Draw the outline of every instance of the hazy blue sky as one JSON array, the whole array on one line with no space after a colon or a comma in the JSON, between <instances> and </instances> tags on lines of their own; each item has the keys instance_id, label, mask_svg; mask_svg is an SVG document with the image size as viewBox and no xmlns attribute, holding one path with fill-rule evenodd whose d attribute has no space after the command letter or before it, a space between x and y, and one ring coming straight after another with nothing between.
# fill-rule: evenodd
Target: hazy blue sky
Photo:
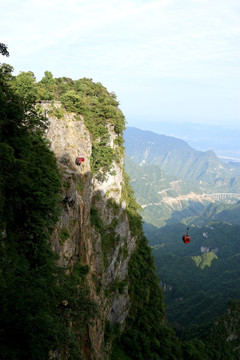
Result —
<instances>
[{"instance_id":1,"label":"hazy blue sky","mask_svg":"<svg viewBox=\"0 0 240 360\"><path fill-rule=\"evenodd\" d=\"M240 123L240 0L100 0L1 0L0 42L7 43L11 57L5 58L1 57L0 62L7 62L13 66L17 75L21 71L33 71L39 81L46 70L51 71L55 77L65 76L74 79L88 77L106 86L108 90L116 93L129 125L137 125L137 122L161 121L170 122L207 122L232 126Z\"/></svg>"}]
</instances>

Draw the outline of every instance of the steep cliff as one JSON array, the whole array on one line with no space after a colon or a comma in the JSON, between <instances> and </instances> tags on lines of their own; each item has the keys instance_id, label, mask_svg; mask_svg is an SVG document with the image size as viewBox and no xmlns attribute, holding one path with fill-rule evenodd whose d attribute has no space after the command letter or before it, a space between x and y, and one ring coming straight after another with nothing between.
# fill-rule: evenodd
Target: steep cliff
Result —
<instances>
[{"instance_id":1,"label":"steep cliff","mask_svg":"<svg viewBox=\"0 0 240 360\"><path fill-rule=\"evenodd\" d=\"M60 256L60 264L67 267L74 264L80 257L82 264L90 266L87 280L92 297L98 305L99 312L92 325L88 327L86 334L87 338L84 345L86 358L93 359L103 359L107 350L104 341L105 324L107 320L112 324L119 324L123 328L130 304L128 292L128 263L136 244L136 239L131 233L123 199L122 192L124 181L123 177L122 158L119 164L113 162L111 174L107 174L104 180L98 180L91 172L90 160L92 153L92 144L91 135L85 125L83 117L77 118L75 114L64 112L64 116L60 118L49 116L50 125L47 132L47 136L51 143L51 147L56 156L62 177L62 199L63 203L61 216L53 235L53 244L54 248ZM79 166L75 164L76 157L79 152L84 155L85 161ZM110 129L109 145L113 147L117 134ZM44 104L45 110L50 110L49 105Z\"/></svg>"},{"instance_id":2,"label":"steep cliff","mask_svg":"<svg viewBox=\"0 0 240 360\"><path fill-rule=\"evenodd\" d=\"M94 84L91 79L72 80L67 78L54 79L48 71L38 84L32 72L21 73L16 77L11 76L12 68L4 64L0 69L1 140L0 149L1 176L0 181L0 320L0 345L2 358L43 360L48 358L61 360L72 359L113 359L120 352L131 359L152 358L157 351L163 350L162 335L168 331L164 318L162 294L150 250L142 230L142 222L128 177L123 169L123 134L125 122L114 93L109 93L100 83ZM84 155L84 161L79 167L75 160L78 154Z\"/></svg>"},{"instance_id":3,"label":"steep cliff","mask_svg":"<svg viewBox=\"0 0 240 360\"><path fill-rule=\"evenodd\" d=\"M142 230L142 220L138 212L140 208L135 199L129 178L123 168L124 153L123 142L123 132L125 128L124 116L118 106L115 94L109 93L100 83L94 84L91 79L82 79L74 82L66 78L57 80L58 85L54 91L59 101L41 101L41 109L49 119L49 126L47 130L47 136L57 159L62 179L62 209L61 216L52 237L53 247L59 255L59 264L63 267L72 269L79 261L90 269L85 280L92 299L98 305L98 314L91 323L86 322L85 331L78 339L83 358L95 360L101 359L129 357L129 359L154 359L158 354L167 359L169 353L174 354L180 358L180 346L173 332L166 323L162 292L150 248ZM79 167L74 159L80 154L85 158Z\"/></svg>"},{"instance_id":4,"label":"steep cliff","mask_svg":"<svg viewBox=\"0 0 240 360\"><path fill-rule=\"evenodd\" d=\"M95 84L89 79L73 80L66 78L53 79L52 73L45 72L45 76L38 84L32 72L22 72L14 78L11 65L3 64L0 68L0 284L0 341L1 359L32 360L54 359L61 360L117 360L143 360L194 359L198 360L218 358L218 341L222 342L221 329L210 343L205 345L202 341L181 344L166 322L162 294L151 251L142 229L142 222L129 178L123 170L123 142L124 118L114 94L109 92L99 83ZM227 333L228 351L222 359L238 359L238 323L227 319L231 331ZM74 162L79 152L86 160L79 166ZM234 319L239 311L238 303L233 310ZM214 340L217 346L210 347ZM230 357L232 346L234 351Z\"/></svg>"}]
</instances>

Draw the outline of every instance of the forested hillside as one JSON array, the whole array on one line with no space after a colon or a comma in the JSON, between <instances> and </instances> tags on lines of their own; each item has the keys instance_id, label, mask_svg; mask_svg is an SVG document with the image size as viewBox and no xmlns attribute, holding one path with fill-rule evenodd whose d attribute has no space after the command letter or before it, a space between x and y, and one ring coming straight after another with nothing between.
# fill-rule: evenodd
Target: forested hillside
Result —
<instances>
[{"instance_id":1,"label":"forested hillside","mask_svg":"<svg viewBox=\"0 0 240 360\"><path fill-rule=\"evenodd\" d=\"M206 341L217 318L226 312L229 299L240 299L240 270L239 256L240 252L239 241L240 230L239 223L240 206L238 198L239 193L234 194L230 185L228 189L229 193L216 194L216 188L202 183L200 184L185 177L185 179L170 175L173 170L167 166L177 154L181 141L134 129L130 129L131 137L127 132L126 139L127 156L125 162L125 167L131 178L131 182L137 198L142 207L142 213L144 221L144 231L152 247L156 265L164 293L165 302L167 306L166 311L167 318L181 338L186 340L197 338ZM187 245L182 242L182 237L186 232L186 227L190 227L191 242ZM163 144L167 144L168 158L163 171L163 164L160 158L165 149ZM137 144L146 142L139 151L134 153L135 146L132 142L134 135ZM135 162L139 154L141 159L140 165ZM148 152L147 147L154 147L154 141L156 146ZM143 156L143 148L147 151ZM183 155L179 153L179 158ZM203 169L207 167L203 164Z\"/></svg>"},{"instance_id":2,"label":"forested hillside","mask_svg":"<svg viewBox=\"0 0 240 360\"><path fill-rule=\"evenodd\" d=\"M167 318L176 328L183 338L191 338L196 335L205 337L208 334L203 329L203 325L211 326L217 316L223 314L226 310L229 299L239 299L240 295L239 270L240 266L239 247L238 241L239 237L239 226L234 226L212 223L212 229L207 227L203 228L197 227L190 227L191 241L188 247L182 243L181 238L182 230L180 225L175 227L171 226L160 229L152 235L153 249L156 265L159 275L165 290L165 300L167 304ZM226 243L225 233L227 237ZM157 238L159 242L157 245Z\"/></svg>"},{"instance_id":3,"label":"forested hillside","mask_svg":"<svg viewBox=\"0 0 240 360\"><path fill-rule=\"evenodd\" d=\"M123 133L125 126L124 116L119 108L115 94L109 93L105 87L86 78L74 81L68 78L56 78L47 70L39 83L31 71L14 76L11 65L2 64L0 68L0 216L0 338L1 360L81 359L100 360L107 359L150 360L217 359L238 360L238 347L239 305L236 301L229 304L231 311L223 319L219 319L207 342L197 339L183 342L178 338L166 319L163 296L152 253L142 229L142 219L139 213L140 207L135 199L129 178L123 168L124 146ZM75 163L76 145L85 150L85 162L80 167ZM7 49L1 43L0 50L3 55L7 55ZM218 349L225 344L224 351Z\"/></svg>"}]
</instances>

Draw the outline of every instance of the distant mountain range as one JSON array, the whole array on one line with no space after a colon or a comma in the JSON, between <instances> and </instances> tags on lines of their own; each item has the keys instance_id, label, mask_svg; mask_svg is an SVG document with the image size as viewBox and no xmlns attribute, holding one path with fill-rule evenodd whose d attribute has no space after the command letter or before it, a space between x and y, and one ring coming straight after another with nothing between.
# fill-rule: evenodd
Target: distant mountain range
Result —
<instances>
[{"instance_id":1,"label":"distant mountain range","mask_svg":"<svg viewBox=\"0 0 240 360\"><path fill-rule=\"evenodd\" d=\"M221 192L233 192L240 193L240 171L238 164L222 162L211 149L205 152L195 150L184 141L170 136L156 134L150 131L146 131L131 127L128 127L125 133L125 143L126 153L128 157L137 164L141 166L151 165L155 165L161 168L167 174L192 183L199 186L202 191Z\"/></svg>"},{"instance_id":2,"label":"distant mountain range","mask_svg":"<svg viewBox=\"0 0 240 360\"><path fill-rule=\"evenodd\" d=\"M200 151L206 151L212 148L219 158L225 159L227 161L240 162L240 149L239 145L240 141L240 124L233 125L228 123L224 124L200 123L190 123L183 120L179 122L168 120L167 122L162 119L159 121L153 121L139 118L137 119L129 119L129 125L131 122L131 127L135 127L144 130L149 130L159 134L163 134L184 140L193 148Z\"/></svg>"},{"instance_id":3,"label":"distant mountain range","mask_svg":"<svg viewBox=\"0 0 240 360\"><path fill-rule=\"evenodd\" d=\"M217 317L226 312L228 299L239 299L240 293L239 267L240 261L239 233L240 213L240 170L237 163L226 163L221 161L212 150L203 152L195 150L184 141L170 136L156 134L152 132L140 130L136 128L127 128L125 135L125 143L126 153L125 168L131 179L131 185L135 192L135 196L142 207L142 216L144 220L144 231L152 247L156 266L162 285L167 306L167 318L180 336L184 339L203 336L212 325ZM182 242L182 236L186 231L186 227L190 228L191 243L187 245Z\"/></svg>"}]
</instances>

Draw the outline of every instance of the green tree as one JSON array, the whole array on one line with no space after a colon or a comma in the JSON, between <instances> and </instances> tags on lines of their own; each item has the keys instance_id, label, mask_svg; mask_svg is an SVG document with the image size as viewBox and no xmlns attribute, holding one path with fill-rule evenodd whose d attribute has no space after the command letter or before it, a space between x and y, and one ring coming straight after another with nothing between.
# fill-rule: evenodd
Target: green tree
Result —
<instances>
[{"instance_id":1,"label":"green tree","mask_svg":"<svg viewBox=\"0 0 240 360\"><path fill-rule=\"evenodd\" d=\"M49 71L45 71L44 74L44 76L38 84L38 92L40 99L47 100L52 100L54 97L53 90L55 82L52 73Z\"/></svg>"},{"instance_id":2,"label":"green tree","mask_svg":"<svg viewBox=\"0 0 240 360\"><path fill-rule=\"evenodd\" d=\"M28 110L28 106L32 107L32 106L36 101L37 97L37 93L36 80L34 73L30 71L26 72L20 72L20 74L15 77L13 83L15 95L19 96L20 97L22 102L24 102L26 110Z\"/></svg>"},{"instance_id":3,"label":"green tree","mask_svg":"<svg viewBox=\"0 0 240 360\"><path fill-rule=\"evenodd\" d=\"M9 54L8 49L6 45L2 43L0 43L0 54L4 55L2 56L7 56L8 58Z\"/></svg>"},{"instance_id":4,"label":"green tree","mask_svg":"<svg viewBox=\"0 0 240 360\"><path fill-rule=\"evenodd\" d=\"M84 104L83 97L75 91L74 90L70 90L68 91L62 95L61 100L62 103L65 108L70 112L72 112L83 113L85 109Z\"/></svg>"}]
</instances>

